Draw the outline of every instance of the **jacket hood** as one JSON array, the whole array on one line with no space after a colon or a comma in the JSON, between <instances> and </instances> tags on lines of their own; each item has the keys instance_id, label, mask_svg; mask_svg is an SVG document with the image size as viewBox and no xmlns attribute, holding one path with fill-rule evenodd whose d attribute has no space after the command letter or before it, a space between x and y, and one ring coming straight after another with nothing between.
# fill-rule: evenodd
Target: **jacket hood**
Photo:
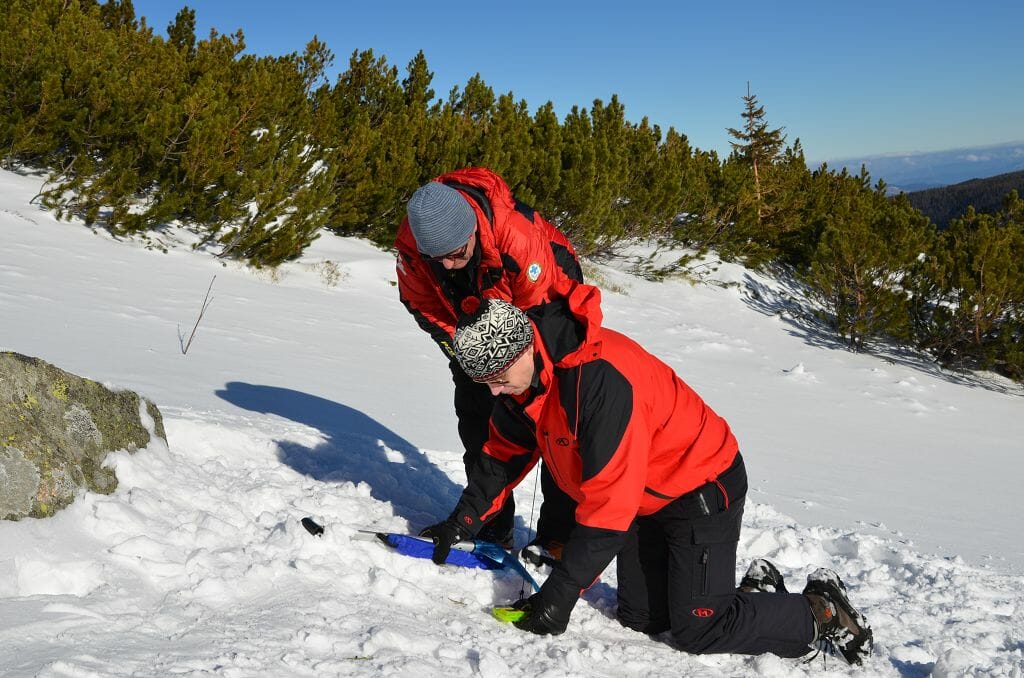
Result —
<instances>
[{"instance_id":1,"label":"jacket hood","mask_svg":"<svg viewBox=\"0 0 1024 678\"><path fill-rule=\"evenodd\" d=\"M501 177L490 169L479 167L471 167L457 170L438 176L433 180L447 184L456 183L468 185L482 190L488 197L495 207L502 207L508 210L514 209L514 200L507 184Z\"/></svg>"},{"instance_id":2,"label":"jacket hood","mask_svg":"<svg viewBox=\"0 0 1024 678\"><path fill-rule=\"evenodd\" d=\"M565 279L552 286L552 301L529 310L527 314L533 323L546 351L555 367L568 368L599 359L601 355L601 339L603 314L600 307L601 291L596 287Z\"/></svg>"}]
</instances>

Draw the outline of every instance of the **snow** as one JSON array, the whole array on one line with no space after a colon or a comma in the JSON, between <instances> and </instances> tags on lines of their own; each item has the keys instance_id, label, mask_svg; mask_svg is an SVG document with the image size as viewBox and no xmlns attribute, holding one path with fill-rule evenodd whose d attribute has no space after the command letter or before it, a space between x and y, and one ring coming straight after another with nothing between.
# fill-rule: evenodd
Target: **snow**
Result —
<instances>
[{"instance_id":1,"label":"snow","mask_svg":"<svg viewBox=\"0 0 1024 678\"><path fill-rule=\"evenodd\" d=\"M435 566L353 537L360 528L413 531L448 514L464 482L446 361L397 300L392 256L361 240L324 235L297 261L272 272L254 271L187 247L193 240L178 228L160 234L166 253L60 221L30 202L42 182L38 176L0 172L0 348L32 355L111 386L136 390L158 403L169 442L111 458L121 484L111 496L87 494L52 519L0 523L0 676L114 676L801 676L822 672L822 658L807 663L770 656L690 656L615 623L614 567L584 595L564 636L540 639L493 620L488 607L517 599L523 583L513 575ZM606 324L629 334L668 362L735 428L752 483L739 551L740 570L755 556L773 560L796 590L819 565L836 569L875 631L876 654L859 670L829 658L829 673L890 676L1024 676L1024 557L1017 490L1024 467L1024 390L992 374L947 374L914 356L896 352L884 358L849 353L819 329L798 322L791 310L792 287L735 266L722 265L699 284L648 281L629 272L652 249L639 245L620 259L587 266L602 278ZM518 488L518 545L529 540L533 477ZM211 301L185 356L180 337L188 338L212 281ZM307 514L328 526L322 538L311 537L298 523Z\"/></svg>"}]
</instances>

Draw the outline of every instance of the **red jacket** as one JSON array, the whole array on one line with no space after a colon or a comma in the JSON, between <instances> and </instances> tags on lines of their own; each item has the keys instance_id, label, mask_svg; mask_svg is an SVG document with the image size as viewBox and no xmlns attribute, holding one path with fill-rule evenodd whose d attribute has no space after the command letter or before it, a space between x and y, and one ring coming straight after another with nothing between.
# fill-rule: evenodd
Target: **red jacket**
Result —
<instances>
[{"instance_id":1,"label":"red jacket","mask_svg":"<svg viewBox=\"0 0 1024 678\"><path fill-rule=\"evenodd\" d=\"M499 396L492 416L490 438L485 447L484 461L472 470L466 491L456 510L457 519L470 526L490 517L541 456L560 488L578 502L576 527L565 549L562 560L580 588L588 586L610 562L635 516L652 514L676 498L718 478L735 460L739 446L728 425L667 365L623 334L601 327L600 292L596 287L569 283L552 290L557 300L528 312L536 331L534 345L538 370L533 388L519 397Z\"/></svg>"},{"instance_id":2,"label":"red jacket","mask_svg":"<svg viewBox=\"0 0 1024 678\"><path fill-rule=\"evenodd\" d=\"M396 236L398 284L400 299L422 328L430 334L451 359L452 354L450 346L459 315L458 308L462 298L470 295L502 299L524 309L549 301L549 288L558 281L569 279L582 281L581 269L573 247L561 232L532 209L514 198L507 184L494 172L485 168L465 168L439 176L436 180L456 188L467 199L477 216L477 251L468 269L472 279L458 286L452 281L457 274L448 273L440 263L426 262L418 250L406 216Z\"/></svg>"}]
</instances>

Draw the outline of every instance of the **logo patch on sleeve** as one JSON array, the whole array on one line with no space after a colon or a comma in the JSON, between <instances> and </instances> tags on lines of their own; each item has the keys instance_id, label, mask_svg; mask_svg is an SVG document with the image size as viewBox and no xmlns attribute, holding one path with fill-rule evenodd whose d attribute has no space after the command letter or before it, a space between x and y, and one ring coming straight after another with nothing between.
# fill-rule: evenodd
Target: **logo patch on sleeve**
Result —
<instances>
[{"instance_id":1,"label":"logo patch on sleeve","mask_svg":"<svg viewBox=\"0 0 1024 678\"><path fill-rule=\"evenodd\" d=\"M526 272L528 279L532 282L536 282L542 274L542 269L541 265L537 262L532 262L528 267Z\"/></svg>"}]
</instances>

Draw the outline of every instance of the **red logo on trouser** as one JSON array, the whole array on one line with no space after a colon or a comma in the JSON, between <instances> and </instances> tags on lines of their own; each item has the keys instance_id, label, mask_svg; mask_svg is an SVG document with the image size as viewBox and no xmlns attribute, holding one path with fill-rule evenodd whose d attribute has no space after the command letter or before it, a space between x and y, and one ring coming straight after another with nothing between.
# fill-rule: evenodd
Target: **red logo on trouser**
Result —
<instances>
[{"instance_id":1,"label":"red logo on trouser","mask_svg":"<svg viewBox=\"0 0 1024 678\"><path fill-rule=\"evenodd\" d=\"M701 618L707 618L712 617L715 613L714 609L706 608L694 608L691 612L692 615Z\"/></svg>"}]
</instances>

